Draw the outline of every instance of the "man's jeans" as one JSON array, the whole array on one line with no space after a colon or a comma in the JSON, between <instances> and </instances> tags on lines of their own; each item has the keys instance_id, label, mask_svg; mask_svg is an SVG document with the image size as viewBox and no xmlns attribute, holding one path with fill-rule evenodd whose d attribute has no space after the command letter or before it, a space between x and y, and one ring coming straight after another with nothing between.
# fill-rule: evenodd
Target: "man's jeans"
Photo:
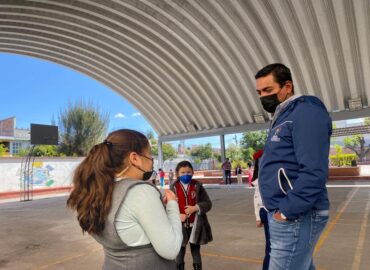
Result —
<instances>
[{"instance_id":1,"label":"man's jeans","mask_svg":"<svg viewBox=\"0 0 370 270\"><path fill-rule=\"evenodd\" d=\"M313 263L312 256L315 246L329 219L329 210L311 210L295 220L282 221L278 220L273 217L274 212L272 211L268 213L268 218L270 233L270 238L271 248L269 270L314 270L316 269Z\"/></svg>"},{"instance_id":2,"label":"man's jeans","mask_svg":"<svg viewBox=\"0 0 370 270\"><path fill-rule=\"evenodd\" d=\"M231 184L231 172L230 170L226 170L224 171L225 179L225 184Z\"/></svg>"}]
</instances>

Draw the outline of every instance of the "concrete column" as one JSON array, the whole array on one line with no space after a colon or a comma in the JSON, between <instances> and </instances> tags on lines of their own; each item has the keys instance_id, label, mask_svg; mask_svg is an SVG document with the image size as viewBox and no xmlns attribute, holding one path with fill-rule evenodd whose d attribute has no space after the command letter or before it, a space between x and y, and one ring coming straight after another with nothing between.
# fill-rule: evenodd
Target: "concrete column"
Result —
<instances>
[{"instance_id":1,"label":"concrete column","mask_svg":"<svg viewBox=\"0 0 370 270\"><path fill-rule=\"evenodd\" d=\"M224 135L220 135L220 139L221 151L221 161L222 163L225 162L225 137Z\"/></svg>"},{"instance_id":2,"label":"concrete column","mask_svg":"<svg viewBox=\"0 0 370 270\"><path fill-rule=\"evenodd\" d=\"M9 147L8 152L9 150L9 156L13 156L12 152L13 154L13 142L9 142Z\"/></svg>"},{"instance_id":3,"label":"concrete column","mask_svg":"<svg viewBox=\"0 0 370 270\"><path fill-rule=\"evenodd\" d=\"M162 145L162 141L158 140L158 168L162 168L163 170L163 156Z\"/></svg>"}]
</instances>

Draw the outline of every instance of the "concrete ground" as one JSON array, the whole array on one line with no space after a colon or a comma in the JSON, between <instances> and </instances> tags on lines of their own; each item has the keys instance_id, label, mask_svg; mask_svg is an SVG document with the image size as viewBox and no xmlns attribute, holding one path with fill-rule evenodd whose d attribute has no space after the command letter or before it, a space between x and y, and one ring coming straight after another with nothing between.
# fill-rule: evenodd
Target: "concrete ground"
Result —
<instances>
[{"instance_id":1,"label":"concrete ground","mask_svg":"<svg viewBox=\"0 0 370 270\"><path fill-rule=\"evenodd\" d=\"M73 213L65 207L66 196L60 197L38 199L30 202L12 202L0 203L0 269L18 270L27 269L75 269L88 270L101 269L103 258L102 248L90 237L82 234ZM219 186L207 186L207 190L213 202L213 208L209 215L209 219L213 230L214 242L202 247L202 254L204 269L238 270L243 269L261 269L264 247L264 238L262 229L256 228L253 207L253 189L248 189L245 185ZM370 182L362 181L357 182L349 181L329 182L329 191L331 203L331 219L317 247L317 251L314 258L318 269L352 270L359 269L370 269L370 223L369 219L370 207ZM188 252L186 269L191 269L191 257Z\"/></svg>"}]
</instances>

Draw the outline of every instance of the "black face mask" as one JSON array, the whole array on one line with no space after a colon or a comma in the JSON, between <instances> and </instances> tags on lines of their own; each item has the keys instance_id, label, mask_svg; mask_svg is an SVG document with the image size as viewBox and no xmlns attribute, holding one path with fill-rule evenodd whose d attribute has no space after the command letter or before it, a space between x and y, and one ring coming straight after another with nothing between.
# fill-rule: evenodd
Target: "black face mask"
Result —
<instances>
[{"instance_id":1,"label":"black face mask","mask_svg":"<svg viewBox=\"0 0 370 270\"><path fill-rule=\"evenodd\" d=\"M150 179L151 179L152 175L156 175L156 173L153 169L149 171L145 171L142 169L134 165L132 165L144 173L143 174L142 180L146 181Z\"/></svg>"},{"instance_id":2,"label":"black face mask","mask_svg":"<svg viewBox=\"0 0 370 270\"><path fill-rule=\"evenodd\" d=\"M146 181L150 179L152 179L154 174L156 175L156 173L153 169L152 171L148 171L143 173L143 180Z\"/></svg>"},{"instance_id":3,"label":"black face mask","mask_svg":"<svg viewBox=\"0 0 370 270\"><path fill-rule=\"evenodd\" d=\"M260 98L262 106L263 106L264 110L265 110L270 113L274 113L278 105L281 103L278 98L277 94L273 94L271 95L265 96Z\"/></svg>"},{"instance_id":4,"label":"black face mask","mask_svg":"<svg viewBox=\"0 0 370 270\"><path fill-rule=\"evenodd\" d=\"M134 165L132 165L138 169L143 172L143 176L142 180L146 181L152 178L152 176L156 177L156 172L153 170L154 160L153 158L150 158L144 155L142 155L138 154L141 156L152 161L152 170L148 171L144 171L144 170Z\"/></svg>"}]
</instances>

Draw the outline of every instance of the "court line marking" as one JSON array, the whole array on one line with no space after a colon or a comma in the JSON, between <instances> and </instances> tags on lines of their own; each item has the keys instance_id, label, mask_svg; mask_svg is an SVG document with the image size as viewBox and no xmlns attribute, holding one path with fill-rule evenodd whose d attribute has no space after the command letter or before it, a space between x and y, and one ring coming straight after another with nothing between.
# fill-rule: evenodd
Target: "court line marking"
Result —
<instances>
[{"instance_id":1,"label":"court line marking","mask_svg":"<svg viewBox=\"0 0 370 270\"><path fill-rule=\"evenodd\" d=\"M349 185L325 185L328 187L342 188L355 187L370 187L370 185L365 184L359 185L347 184Z\"/></svg>"},{"instance_id":2,"label":"court line marking","mask_svg":"<svg viewBox=\"0 0 370 270\"><path fill-rule=\"evenodd\" d=\"M72 256L65 257L59 260L55 261L52 263L47 264L33 268L33 270L45 269L51 266L57 265L65 262L68 261L81 257L88 255L94 252L98 251L102 249L102 247L98 247L100 248L95 248L85 252Z\"/></svg>"},{"instance_id":3,"label":"court line marking","mask_svg":"<svg viewBox=\"0 0 370 270\"><path fill-rule=\"evenodd\" d=\"M249 263L260 264L264 263L262 262L264 261L260 259L246 258L233 256L229 256L218 254L211 253L205 252L201 252L201 255L207 257L217 257L223 259L237 261ZM319 267L316 269L321 270L326 270L324 269Z\"/></svg>"},{"instance_id":4,"label":"court line marking","mask_svg":"<svg viewBox=\"0 0 370 270\"><path fill-rule=\"evenodd\" d=\"M349 204L352 200L356 193L358 192L359 188L357 187L358 188L352 190L351 193L351 194L344 203L340 210L339 211L336 215L334 219L332 220L324 231L316 245L315 248L313 255L315 256L315 254L319 251L332 231L346 209Z\"/></svg>"},{"instance_id":5,"label":"court line marking","mask_svg":"<svg viewBox=\"0 0 370 270\"><path fill-rule=\"evenodd\" d=\"M216 257L229 260L240 261L245 262L258 264L262 264L263 262L263 261L259 259L247 258L233 256L229 256L225 255L211 253L205 252L201 252L202 257L203 256L212 257Z\"/></svg>"},{"instance_id":6,"label":"court line marking","mask_svg":"<svg viewBox=\"0 0 370 270\"><path fill-rule=\"evenodd\" d=\"M361 265L361 261L363 252L364 242L365 244L366 229L368 221L368 218L370 210L370 200L369 200L366 205L364 214L363 219L363 221L361 225L359 236L354 259L352 267L352 270L359 270ZM370 197L370 191L369 193L369 199Z\"/></svg>"}]
</instances>

